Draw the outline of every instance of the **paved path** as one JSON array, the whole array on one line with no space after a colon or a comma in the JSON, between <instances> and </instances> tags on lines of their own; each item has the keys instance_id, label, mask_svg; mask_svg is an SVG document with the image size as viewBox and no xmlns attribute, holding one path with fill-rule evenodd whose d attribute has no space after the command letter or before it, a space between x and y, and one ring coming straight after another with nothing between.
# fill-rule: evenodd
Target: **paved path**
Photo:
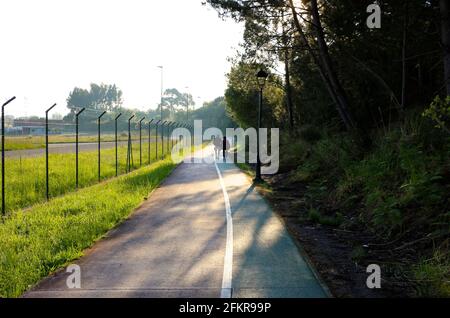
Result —
<instances>
[{"instance_id":1,"label":"paved path","mask_svg":"<svg viewBox=\"0 0 450 318\"><path fill-rule=\"evenodd\" d=\"M81 267L81 290L68 290L66 286L67 273L61 271L45 280L24 297L229 297L325 297L326 294L295 246L282 223L252 186L248 178L232 164L226 163L213 164L209 163L195 164L183 163L173 173L130 218L90 250L76 264ZM226 218L226 195L229 198L232 220ZM226 189L224 192L219 177L219 171ZM233 231L230 238L231 224Z\"/></svg>"}]
</instances>

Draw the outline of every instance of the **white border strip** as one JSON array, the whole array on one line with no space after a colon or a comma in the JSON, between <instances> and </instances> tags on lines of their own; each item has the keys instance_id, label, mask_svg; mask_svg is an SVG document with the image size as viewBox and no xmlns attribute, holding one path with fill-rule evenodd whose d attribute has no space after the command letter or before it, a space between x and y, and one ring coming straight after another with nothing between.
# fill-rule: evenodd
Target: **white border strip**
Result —
<instances>
[{"instance_id":1,"label":"white border strip","mask_svg":"<svg viewBox=\"0 0 450 318\"><path fill-rule=\"evenodd\" d=\"M215 160L214 163L219 179L223 193L224 197L226 212L227 234L226 247L224 263L224 268L221 294L221 298L231 298L232 294L232 273L233 251L233 224L232 220L231 207L229 198L222 175Z\"/></svg>"}]
</instances>

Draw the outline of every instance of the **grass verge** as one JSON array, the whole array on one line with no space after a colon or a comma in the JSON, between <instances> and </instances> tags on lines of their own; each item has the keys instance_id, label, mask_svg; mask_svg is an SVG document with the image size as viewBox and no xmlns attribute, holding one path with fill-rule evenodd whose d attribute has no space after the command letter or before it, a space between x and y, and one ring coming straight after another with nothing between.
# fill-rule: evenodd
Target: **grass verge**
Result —
<instances>
[{"instance_id":1,"label":"grass verge","mask_svg":"<svg viewBox=\"0 0 450 318\"><path fill-rule=\"evenodd\" d=\"M5 151L23 150L38 149L45 148L45 136L6 136L5 145ZM49 144L58 144L75 143L75 135L49 135ZM79 135L79 143L96 143L98 140L98 136L95 134L91 135ZM111 134L102 134L101 139L102 142L115 142L115 135ZM122 132L118 137L118 141L124 142L128 141L128 134ZM139 143L139 137L133 135L133 143ZM148 136L145 131L143 139L146 140ZM152 139L156 138L153 134Z\"/></svg>"},{"instance_id":2,"label":"grass verge","mask_svg":"<svg viewBox=\"0 0 450 318\"><path fill-rule=\"evenodd\" d=\"M46 194L45 157L39 157L17 158L7 158L5 165L6 174L5 178L6 200L6 209L8 213L17 209L21 209L46 200ZM50 197L56 197L75 190L75 183L76 175L75 171L76 163L75 154L69 153L67 154L50 154L49 159L49 175ZM98 155L97 151L87 151L79 153L79 184L80 188L92 185L98 182ZM115 148L103 149L101 152L101 180L105 180L109 178L115 177ZM156 144L151 142L150 161L148 153L148 143L143 143L142 150L142 164L145 165L156 160ZM121 146L118 148L119 174L126 173L127 151L127 146ZM140 162L139 143L133 144L133 161L132 170L140 168ZM159 157L161 157L162 151L161 143L159 143L158 148Z\"/></svg>"},{"instance_id":3,"label":"grass verge","mask_svg":"<svg viewBox=\"0 0 450 318\"><path fill-rule=\"evenodd\" d=\"M17 297L49 274L81 256L86 248L90 247L108 231L116 226L129 216L136 206L169 175L176 166L169 158L128 174L56 199L47 203L34 206L30 209L15 212L8 216L0 226L0 297Z\"/></svg>"}]
</instances>

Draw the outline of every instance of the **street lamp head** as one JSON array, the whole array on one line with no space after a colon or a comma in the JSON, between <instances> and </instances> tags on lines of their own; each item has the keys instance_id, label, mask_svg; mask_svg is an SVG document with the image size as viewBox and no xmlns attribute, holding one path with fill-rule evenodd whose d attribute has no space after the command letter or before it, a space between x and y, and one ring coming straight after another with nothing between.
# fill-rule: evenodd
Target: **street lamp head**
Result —
<instances>
[{"instance_id":1,"label":"street lamp head","mask_svg":"<svg viewBox=\"0 0 450 318\"><path fill-rule=\"evenodd\" d=\"M263 70L261 69L257 74L256 76L258 81L258 86L259 84L260 89L263 89L265 85L267 78L269 74Z\"/></svg>"}]
</instances>

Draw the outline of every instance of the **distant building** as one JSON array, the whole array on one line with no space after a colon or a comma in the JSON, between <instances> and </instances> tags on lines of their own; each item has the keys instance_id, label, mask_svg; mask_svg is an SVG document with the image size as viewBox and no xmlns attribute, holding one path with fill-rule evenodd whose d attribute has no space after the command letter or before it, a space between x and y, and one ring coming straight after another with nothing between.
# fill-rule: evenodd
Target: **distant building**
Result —
<instances>
[{"instance_id":1,"label":"distant building","mask_svg":"<svg viewBox=\"0 0 450 318\"><path fill-rule=\"evenodd\" d=\"M45 119L14 119L13 126L13 130L16 134L25 135L45 135ZM49 120L49 125L56 125L63 126L64 122L63 120ZM55 133L54 129L52 133Z\"/></svg>"}]
</instances>

